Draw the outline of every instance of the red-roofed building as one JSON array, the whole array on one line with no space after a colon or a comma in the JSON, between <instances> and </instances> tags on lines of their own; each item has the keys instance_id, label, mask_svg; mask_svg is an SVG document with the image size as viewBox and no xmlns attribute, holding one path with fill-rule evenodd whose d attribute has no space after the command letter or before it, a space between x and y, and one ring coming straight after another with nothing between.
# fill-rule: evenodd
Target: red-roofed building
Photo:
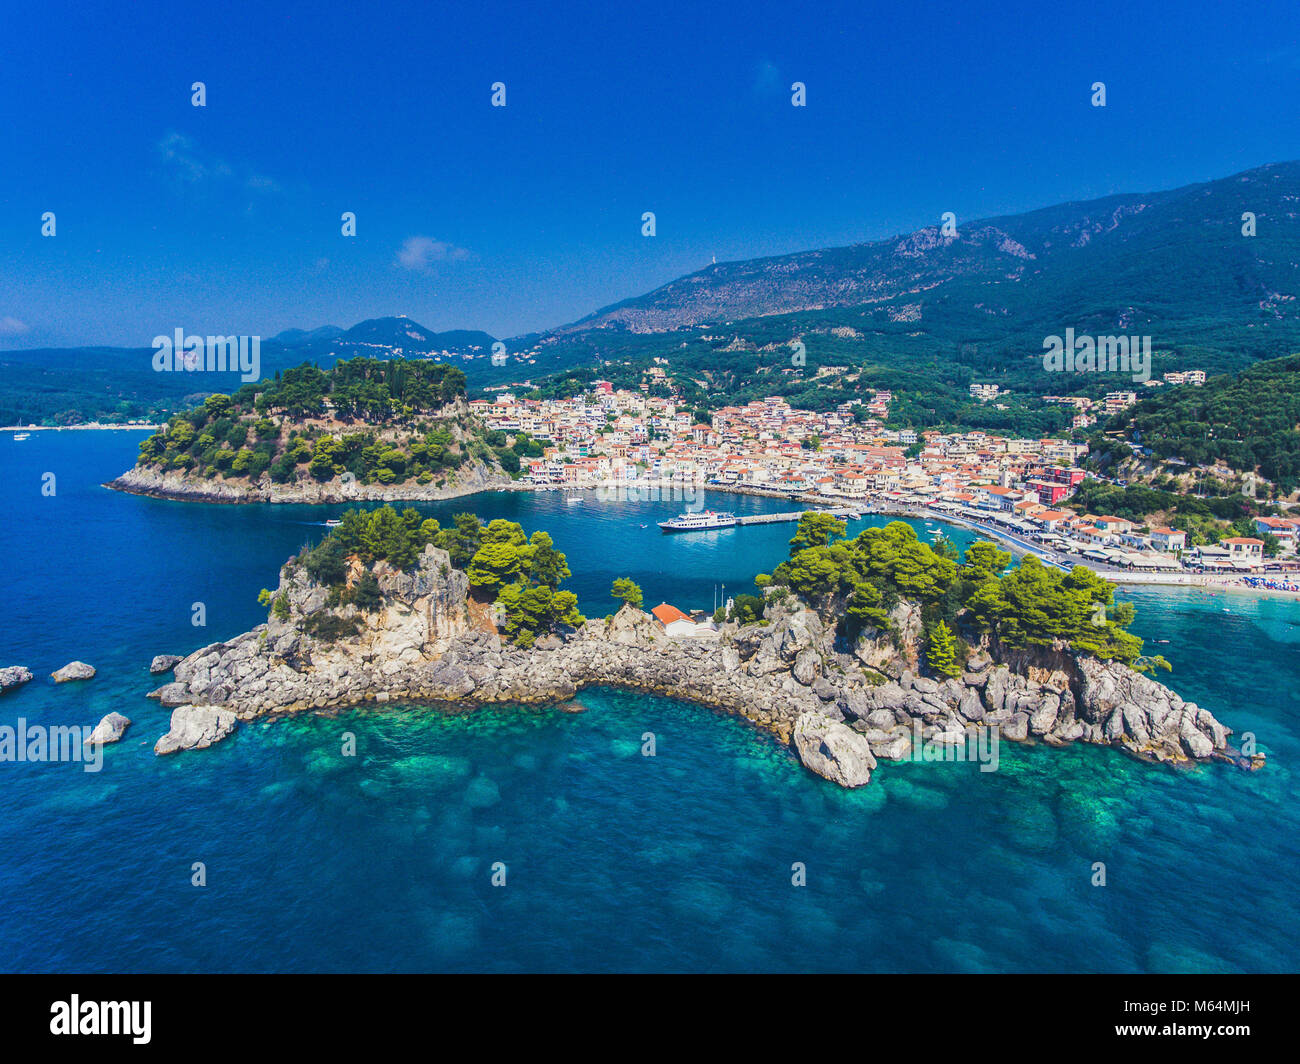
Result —
<instances>
[{"instance_id":1,"label":"red-roofed building","mask_svg":"<svg viewBox=\"0 0 1300 1064\"><path fill-rule=\"evenodd\" d=\"M1274 517L1255 517L1254 522L1256 532L1262 535L1269 534L1274 536L1284 548L1295 548L1300 530L1300 521L1290 519Z\"/></svg>"},{"instance_id":2,"label":"red-roofed building","mask_svg":"<svg viewBox=\"0 0 1300 1064\"><path fill-rule=\"evenodd\" d=\"M690 636L696 634L696 624L688 615L676 607L666 602L652 608L651 613L662 625L667 635L672 636Z\"/></svg>"},{"instance_id":3,"label":"red-roofed building","mask_svg":"<svg viewBox=\"0 0 1300 1064\"><path fill-rule=\"evenodd\" d=\"M1162 526L1153 528L1150 535L1152 545L1156 550L1168 552L1186 549L1186 533L1180 530Z\"/></svg>"},{"instance_id":4,"label":"red-roofed building","mask_svg":"<svg viewBox=\"0 0 1300 1064\"><path fill-rule=\"evenodd\" d=\"M1225 547L1230 553L1230 557L1234 562L1241 561L1256 563L1262 562L1264 541L1251 537L1230 537L1221 541L1220 546Z\"/></svg>"}]
</instances>

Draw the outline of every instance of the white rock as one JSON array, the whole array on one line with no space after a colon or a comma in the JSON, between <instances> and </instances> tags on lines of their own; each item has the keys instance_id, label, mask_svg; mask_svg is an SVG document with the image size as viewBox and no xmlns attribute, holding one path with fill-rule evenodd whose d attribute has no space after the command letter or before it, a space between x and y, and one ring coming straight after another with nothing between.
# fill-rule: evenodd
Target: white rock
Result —
<instances>
[{"instance_id":1,"label":"white rock","mask_svg":"<svg viewBox=\"0 0 1300 1064\"><path fill-rule=\"evenodd\" d=\"M85 741L84 745L102 745L119 741L126 728L130 725L131 721L123 715L115 712L111 712L104 716Z\"/></svg>"},{"instance_id":2,"label":"white rock","mask_svg":"<svg viewBox=\"0 0 1300 1064\"><path fill-rule=\"evenodd\" d=\"M203 749L224 738L235 729L237 721L233 711L212 706L184 705L173 710L169 731L156 742L154 749L156 755L165 755L188 749Z\"/></svg>"},{"instance_id":3,"label":"white rock","mask_svg":"<svg viewBox=\"0 0 1300 1064\"><path fill-rule=\"evenodd\" d=\"M56 683L61 683L76 680L82 680L92 678L96 673L95 668L83 662L73 661L53 673L52 677Z\"/></svg>"},{"instance_id":4,"label":"white rock","mask_svg":"<svg viewBox=\"0 0 1300 1064\"><path fill-rule=\"evenodd\" d=\"M820 713L808 712L799 717L792 734L791 742L801 762L812 771L845 787L856 787L869 783L871 770L877 766L869 742L864 736Z\"/></svg>"}]
</instances>

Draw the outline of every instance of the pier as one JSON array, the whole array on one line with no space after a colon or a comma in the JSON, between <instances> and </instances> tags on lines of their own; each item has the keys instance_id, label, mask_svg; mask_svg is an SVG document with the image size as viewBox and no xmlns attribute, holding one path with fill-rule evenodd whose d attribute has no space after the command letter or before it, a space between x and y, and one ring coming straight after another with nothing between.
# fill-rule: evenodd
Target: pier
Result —
<instances>
[{"instance_id":1,"label":"pier","mask_svg":"<svg viewBox=\"0 0 1300 1064\"><path fill-rule=\"evenodd\" d=\"M806 513L824 513L839 518L859 519L860 515L859 511L846 508L833 509L814 508L805 510L768 514L759 514L736 517L738 525L758 525L762 524L796 522Z\"/></svg>"}]
</instances>

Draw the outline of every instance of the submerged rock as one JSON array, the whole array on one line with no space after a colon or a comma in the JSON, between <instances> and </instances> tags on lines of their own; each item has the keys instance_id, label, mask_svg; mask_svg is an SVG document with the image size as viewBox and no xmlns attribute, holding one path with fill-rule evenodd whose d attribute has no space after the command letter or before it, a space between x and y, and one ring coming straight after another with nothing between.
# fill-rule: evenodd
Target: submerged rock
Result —
<instances>
[{"instance_id":1,"label":"submerged rock","mask_svg":"<svg viewBox=\"0 0 1300 1064\"><path fill-rule=\"evenodd\" d=\"M119 741L127 727L132 723L128 718L116 712L111 712L104 716L85 741L84 745L103 745Z\"/></svg>"},{"instance_id":2,"label":"submerged rock","mask_svg":"<svg viewBox=\"0 0 1300 1064\"><path fill-rule=\"evenodd\" d=\"M56 683L90 679L96 675L95 668L81 661L73 661L53 673L52 677Z\"/></svg>"},{"instance_id":3,"label":"submerged rock","mask_svg":"<svg viewBox=\"0 0 1300 1064\"><path fill-rule=\"evenodd\" d=\"M0 694L32 681L33 675L28 668L21 666L0 667Z\"/></svg>"},{"instance_id":4,"label":"submerged rock","mask_svg":"<svg viewBox=\"0 0 1300 1064\"><path fill-rule=\"evenodd\" d=\"M237 719L233 711L212 706L185 705L173 710L169 731L155 743L154 754L163 755L190 749L203 749L228 736L236 727Z\"/></svg>"}]
</instances>

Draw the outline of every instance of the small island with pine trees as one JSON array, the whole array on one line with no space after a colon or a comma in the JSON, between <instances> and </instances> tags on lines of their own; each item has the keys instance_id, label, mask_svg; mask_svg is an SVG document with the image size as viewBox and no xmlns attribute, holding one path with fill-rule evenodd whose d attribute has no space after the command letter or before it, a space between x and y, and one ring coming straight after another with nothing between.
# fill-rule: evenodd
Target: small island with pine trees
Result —
<instances>
[{"instance_id":1,"label":"small island with pine trees","mask_svg":"<svg viewBox=\"0 0 1300 1064\"><path fill-rule=\"evenodd\" d=\"M1180 765L1215 759L1258 768L1227 744L1231 732L1212 715L1144 674L1168 663L1141 655L1142 641L1127 630L1134 610L1112 602L1112 587L1085 569L1054 571L1029 556L1013 567L1010 555L983 541L964 552L920 542L911 526L899 521L847 538L844 524L826 513L803 516L784 562L756 579L760 594L738 598L719 616L717 631L677 638L641 607L642 589L623 576L609 590L618 610L602 619L586 619L563 582L571 576L567 559L546 532L463 512L446 528L415 508L348 511L336 529L283 565L278 586L260 593L268 621L249 632L197 651L175 664L173 680L150 695L173 710L170 729L154 747L159 755L204 747L233 734L240 721L305 711L328 712L364 704L423 703L458 712L489 704L564 706L586 686L614 686L679 698L745 717L788 744L805 767L845 787L867 784L879 762L929 756L924 750L958 747L974 735L1056 746L1078 741L1115 747L1146 761Z\"/></svg>"},{"instance_id":2,"label":"small island with pine trees","mask_svg":"<svg viewBox=\"0 0 1300 1064\"><path fill-rule=\"evenodd\" d=\"M177 415L141 443L136 466L106 486L137 494L192 501L330 503L370 500L437 500L510 485L520 469L520 457L541 455L541 445L519 433L510 444L502 433L488 431L465 404L465 375L459 368L434 361L355 358L323 370L306 363L227 395L213 394L189 412Z\"/></svg>"}]
</instances>

